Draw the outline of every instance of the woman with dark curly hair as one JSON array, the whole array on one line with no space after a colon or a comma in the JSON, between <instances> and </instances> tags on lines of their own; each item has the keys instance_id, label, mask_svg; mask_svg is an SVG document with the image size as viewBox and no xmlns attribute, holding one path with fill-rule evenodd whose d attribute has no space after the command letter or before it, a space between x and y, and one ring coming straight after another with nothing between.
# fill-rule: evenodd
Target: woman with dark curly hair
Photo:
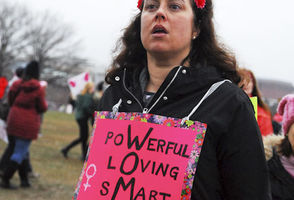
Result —
<instances>
[{"instance_id":1,"label":"woman with dark curly hair","mask_svg":"<svg viewBox=\"0 0 294 200\"><path fill-rule=\"evenodd\" d=\"M117 49L117 53L110 70L106 77L106 82L110 84L102 97L98 110L102 111L125 112L139 112L160 115L187 120L199 121L207 124L207 130L193 184L191 200L215 200L219 199L234 200L262 200L269 199L269 186L267 169L261 137L254 115L254 111L248 97L237 85L240 79L236 69L236 60L216 39L213 23L213 9L212 0L141 0L137 3L140 11L125 30Z\"/></svg>"}]
</instances>

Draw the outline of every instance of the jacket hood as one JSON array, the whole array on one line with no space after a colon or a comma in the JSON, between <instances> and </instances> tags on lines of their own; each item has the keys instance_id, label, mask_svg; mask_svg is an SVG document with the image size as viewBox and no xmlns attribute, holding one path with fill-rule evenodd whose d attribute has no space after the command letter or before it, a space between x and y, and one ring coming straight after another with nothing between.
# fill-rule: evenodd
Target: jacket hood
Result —
<instances>
[{"instance_id":1,"label":"jacket hood","mask_svg":"<svg viewBox=\"0 0 294 200\"><path fill-rule=\"evenodd\" d=\"M270 135L268 136L267 136L263 138L264 150L265 150L266 160L270 160L273 156L273 148L277 148L278 146L279 144L280 146L282 139L283 141L284 136L280 135Z\"/></svg>"},{"instance_id":2,"label":"jacket hood","mask_svg":"<svg viewBox=\"0 0 294 200\"><path fill-rule=\"evenodd\" d=\"M28 81L22 81L20 84L20 88L25 92L31 92L40 88L40 84L38 80L34 79L32 79Z\"/></svg>"}]
</instances>

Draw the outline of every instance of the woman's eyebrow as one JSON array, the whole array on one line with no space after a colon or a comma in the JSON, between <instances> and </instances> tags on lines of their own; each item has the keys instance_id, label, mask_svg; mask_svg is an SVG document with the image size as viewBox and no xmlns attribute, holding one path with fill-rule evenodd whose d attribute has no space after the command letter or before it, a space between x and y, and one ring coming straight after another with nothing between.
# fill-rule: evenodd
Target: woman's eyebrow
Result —
<instances>
[{"instance_id":1,"label":"woman's eyebrow","mask_svg":"<svg viewBox=\"0 0 294 200\"><path fill-rule=\"evenodd\" d=\"M154 2L158 3L161 1L159 0L146 0L146 2ZM184 3L185 3L185 0L168 0L168 2L171 2L180 1Z\"/></svg>"},{"instance_id":2,"label":"woman's eyebrow","mask_svg":"<svg viewBox=\"0 0 294 200\"><path fill-rule=\"evenodd\" d=\"M183 0L167 0L170 2L180 1L184 3L186 2Z\"/></svg>"},{"instance_id":3,"label":"woman's eyebrow","mask_svg":"<svg viewBox=\"0 0 294 200\"><path fill-rule=\"evenodd\" d=\"M154 2L159 3L160 0L146 0L146 4L148 2Z\"/></svg>"}]
</instances>

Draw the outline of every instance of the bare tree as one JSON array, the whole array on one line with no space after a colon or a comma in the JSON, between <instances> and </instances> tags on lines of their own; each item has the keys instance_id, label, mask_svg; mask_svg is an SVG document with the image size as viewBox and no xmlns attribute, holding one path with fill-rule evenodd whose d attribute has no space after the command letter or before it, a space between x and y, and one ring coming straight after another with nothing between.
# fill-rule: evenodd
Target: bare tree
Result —
<instances>
[{"instance_id":1,"label":"bare tree","mask_svg":"<svg viewBox=\"0 0 294 200\"><path fill-rule=\"evenodd\" d=\"M30 28L31 32L30 31L29 44L31 57L39 61L40 65L44 68L50 67L54 67L57 69L61 67L66 67L68 71L68 65L64 66L59 66L64 64L64 59L66 58L75 57L76 50L79 50L80 41L75 39L74 34L72 27L62 22L55 17L47 13L44 14L33 18L35 19ZM70 67L75 67L74 65Z\"/></svg>"},{"instance_id":2,"label":"bare tree","mask_svg":"<svg viewBox=\"0 0 294 200\"><path fill-rule=\"evenodd\" d=\"M27 60L34 59L39 61L42 70L46 68L52 68L52 70L62 70L71 73L74 69L84 67L82 66L88 65L87 60L76 55L76 50L79 50L80 46L80 40L76 39L74 33L73 28L56 17L47 12L45 13L34 14L21 4L10 4L5 1L0 1L0 37L1 41L0 46L0 76L4 69L9 67L10 65L18 60Z\"/></svg>"},{"instance_id":3,"label":"bare tree","mask_svg":"<svg viewBox=\"0 0 294 200\"><path fill-rule=\"evenodd\" d=\"M31 21L30 17L26 8L21 6L9 4L5 1L0 3L0 75L2 74L3 70L7 69L10 64L12 63L15 58L20 57L24 54L24 50L28 43L27 36L28 38L28 33L27 26Z\"/></svg>"}]
</instances>

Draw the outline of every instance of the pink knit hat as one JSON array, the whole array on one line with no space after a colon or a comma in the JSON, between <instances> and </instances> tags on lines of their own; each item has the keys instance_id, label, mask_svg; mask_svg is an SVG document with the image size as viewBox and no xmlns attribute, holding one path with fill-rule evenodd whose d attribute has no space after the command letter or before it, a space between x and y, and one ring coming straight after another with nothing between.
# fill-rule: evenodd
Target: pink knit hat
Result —
<instances>
[{"instance_id":1,"label":"pink knit hat","mask_svg":"<svg viewBox=\"0 0 294 200\"><path fill-rule=\"evenodd\" d=\"M283 133L286 134L287 134L290 127L294 121L294 94L291 94L284 96L280 102L277 110L279 114L283 116L282 126L283 128Z\"/></svg>"}]
</instances>

